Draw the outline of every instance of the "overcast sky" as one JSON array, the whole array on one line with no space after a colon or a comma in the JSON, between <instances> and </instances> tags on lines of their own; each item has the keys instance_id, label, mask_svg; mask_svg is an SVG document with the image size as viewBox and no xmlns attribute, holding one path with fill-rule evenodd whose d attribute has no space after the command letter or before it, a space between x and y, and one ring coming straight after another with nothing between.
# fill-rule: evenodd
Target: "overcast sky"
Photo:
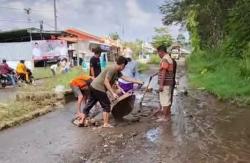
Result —
<instances>
[{"instance_id":1,"label":"overcast sky","mask_svg":"<svg viewBox=\"0 0 250 163\"><path fill-rule=\"evenodd\" d=\"M101 36L107 35L112 32L118 32L121 38L125 40L133 40L137 38L146 41L150 41L154 32L154 27L158 27L162 26L162 16L159 11L159 7L165 0L57 0L58 29L63 30L72 27L92 33ZM53 0L0 0L0 29L4 30L27 27L27 16L25 13L24 8L31 8L31 16L32 26L39 28L39 21L44 20L44 29L53 29L54 23ZM178 33L178 28L174 26L175 27L169 27L170 34L176 37Z\"/></svg>"}]
</instances>

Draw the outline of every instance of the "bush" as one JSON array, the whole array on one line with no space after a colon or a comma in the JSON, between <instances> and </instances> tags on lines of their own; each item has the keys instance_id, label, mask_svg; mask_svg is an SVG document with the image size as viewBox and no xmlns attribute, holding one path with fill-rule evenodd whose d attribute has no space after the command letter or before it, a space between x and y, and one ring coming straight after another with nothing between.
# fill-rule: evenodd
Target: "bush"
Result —
<instances>
[{"instance_id":1,"label":"bush","mask_svg":"<svg viewBox=\"0 0 250 163\"><path fill-rule=\"evenodd\" d=\"M249 84L250 80L249 75L247 79L245 73L243 77L241 72L249 72L249 59L246 64L242 64L243 61L235 58L230 57L226 58L225 57L221 57L215 53L205 52L199 52L191 55L187 61L188 65L189 79L192 86L197 87L201 87L223 99L239 99L241 98L250 99L250 86ZM242 66L236 66L240 64Z\"/></svg>"},{"instance_id":2,"label":"bush","mask_svg":"<svg viewBox=\"0 0 250 163\"><path fill-rule=\"evenodd\" d=\"M242 77L249 79L250 77L250 43L249 43L247 48L244 52L243 55L244 53L243 57L244 56L240 63L239 62L240 73Z\"/></svg>"},{"instance_id":3,"label":"bush","mask_svg":"<svg viewBox=\"0 0 250 163\"><path fill-rule=\"evenodd\" d=\"M159 64L161 59L160 58L158 55L154 54L153 54L150 59L150 62L148 63L153 64Z\"/></svg>"},{"instance_id":4,"label":"bush","mask_svg":"<svg viewBox=\"0 0 250 163\"><path fill-rule=\"evenodd\" d=\"M149 69L149 65L144 63L139 63L138 66L138 72L142 72L148 70Z\"/></svg>"}]
</instances>

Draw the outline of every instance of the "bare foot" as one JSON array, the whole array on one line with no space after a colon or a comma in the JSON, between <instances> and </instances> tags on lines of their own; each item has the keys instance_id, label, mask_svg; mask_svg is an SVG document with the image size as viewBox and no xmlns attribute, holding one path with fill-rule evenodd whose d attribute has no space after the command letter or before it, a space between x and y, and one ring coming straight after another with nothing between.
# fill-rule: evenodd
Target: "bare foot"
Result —
<instances>
[{"instance_id":1,"label":"bare foot","mask_svg":"<svg viewBox=\"0 0 250 163\"><path fill-rule=\"evenodd\" d=\"M157 115L162 114L162 110L161 109L157 109L157 110L153 112L152 116L159 116Z\"/></svg>"},{"instance_id":2,"label":"bare foot","mask_svg":"<svg viewBox=\"0 0 250 163\"><path fill-rule=\"evenodd\" d=\"M160 117L160 118L155 121L157 122L166 122L170 121L170 117Z\"/></svg>"},{"instance_id":3,"label":"bare foot","mask_svg":"<svg viewBox=\"0 0 250 163\"><path fill-rule=\"evenodd\" d=\"M106 128L112 128L115 127L110 124L105 124L101 127Z\"/></svg>"}]
</instances>

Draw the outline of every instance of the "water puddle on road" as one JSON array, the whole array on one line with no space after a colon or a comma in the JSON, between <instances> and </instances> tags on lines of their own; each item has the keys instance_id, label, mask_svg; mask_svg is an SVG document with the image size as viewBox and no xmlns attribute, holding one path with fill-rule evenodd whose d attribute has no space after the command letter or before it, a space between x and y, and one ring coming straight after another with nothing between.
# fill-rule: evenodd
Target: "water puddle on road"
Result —
<instances>
[{"instance_id":1,"label":"water puddle on road","mask_svg":"<svg viewBox=\"0 0 250 163\"><path fill-rule=\"evenodd\" d=\"M151 129L146 132L146 136L147 140L151 141L149 142L154 142L159 138L160 134L160 129L158 128L155 128Z\"/></svg>"}]
</instances>

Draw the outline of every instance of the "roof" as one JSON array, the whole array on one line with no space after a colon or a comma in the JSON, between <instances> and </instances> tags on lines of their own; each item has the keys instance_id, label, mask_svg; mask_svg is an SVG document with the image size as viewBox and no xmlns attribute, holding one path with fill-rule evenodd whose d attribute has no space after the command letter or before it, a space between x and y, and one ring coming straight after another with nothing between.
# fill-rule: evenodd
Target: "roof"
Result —
<instances>
[{"instance_id":1,"label":"roof","mask_svg":"<svg viewBox=\"0 0 250 163\"><path fill-rule=\"evenodd\" d=\"M77 29L72 28L68 28L70 29L65 30L65 32L73 35L77 36L77 40L82 41L96 41L102 43L105 41L100 37L94 35L86 32L85 31L81 31Z\"/></svg>"},{"instance_id":2,"label":"roof","mask_svg":"<svg viewBox=\"0 0 250 163\"><path fill-rule=\"evenodd\" d=\"M30 41L30 36L32 36L32 40L50 39L51 39L52 34L54 36L58 36L62 34L64 32L60 31L49 31L41 30L37 28L23 28L25 29L20 29L5 31L1 31L0 34L0 42L25 42Z\"/></svg>"},{"instance_id":3,"label":"roof","mask_svg":"<svg viewBox=\"0 0 250 163\"><path fill-rule=\"evenodd\" d=\"M108 44L110 46L117 47L121 48L122 46L121 41L119 40L114 40L109 37L102 37L102 38L106 44Z\"/></svg>"}]
</instances>

